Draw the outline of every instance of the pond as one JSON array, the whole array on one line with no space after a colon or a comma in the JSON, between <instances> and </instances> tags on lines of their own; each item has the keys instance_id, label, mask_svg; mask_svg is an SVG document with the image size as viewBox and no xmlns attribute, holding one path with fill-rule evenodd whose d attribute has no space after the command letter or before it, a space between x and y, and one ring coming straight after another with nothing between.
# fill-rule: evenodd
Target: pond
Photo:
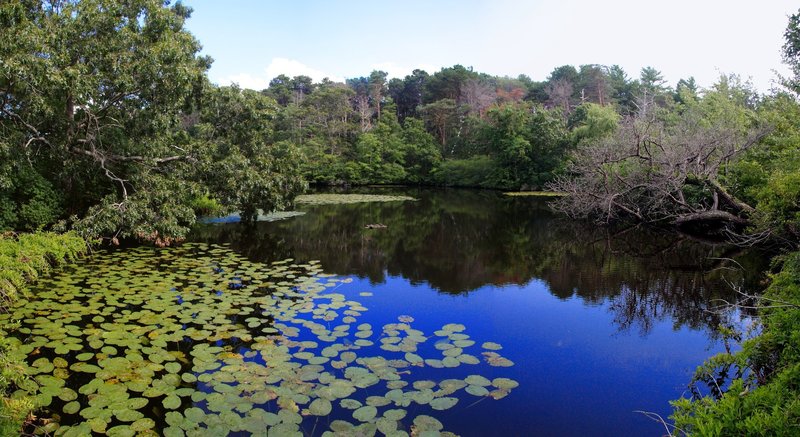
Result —
<instances>
[{"instance_id":1,"label":"pond","mask_svg":"<svg viewBox=\"0 0 800 437\"><path fill-rule=\"evenodd\" d=\"M131 248L103 251L38 283L32 301L20 301L0 321L22 320L15 334L36 383L27 387L55 419L46 429L65 435L268 435L313 435L464 435L662 435L664 427L636 411L670 415L669 400L683 395L696 365L725 347L717 327L742 324L747 317L722 305L737 298L733 285L758 291L760 278L744 273L763 271L763 256L732 247L701 243L680 235L643 229L612 230L571 222L549 210L546 199L508 196L488 191L384 188L358 192L412 196L414 201L298 205L298 212L248 226L234 222L198 225L187 244L176 248Z\"/></svg>"}]
</instances>

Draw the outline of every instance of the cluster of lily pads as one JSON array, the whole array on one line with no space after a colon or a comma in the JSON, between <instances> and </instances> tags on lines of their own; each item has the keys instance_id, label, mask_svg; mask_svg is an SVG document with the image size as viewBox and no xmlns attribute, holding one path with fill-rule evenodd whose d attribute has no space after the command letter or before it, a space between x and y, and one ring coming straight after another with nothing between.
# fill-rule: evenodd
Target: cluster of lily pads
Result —
<instances>
[{"instance_id":1,"label":"cluster of lily pads","mask_svg":"<svg viewBox=\"0 0 800 437\"><path fill-rule=\"evenodd\" d=\"M31 380L14 395L32 395L53 419L36 430L38 434L132 436L136 435L199 436L245 433L260 435L373 435L378 431L386 436L449 435L435 413L457 406L465 397L500 400L519 384L508 378L489 379L474 372L463 379L413 379L418 372L469 366L509 367L514 364L500 354L501 345L489 342L477 344L460 324L447 324L429 336L414 327L414 318L406 315L379 328L358 321L367 308L336 290L351 279L326 275L316 261L301 265L288 260L267 264L253 263L218 245L187 244L177 248L139 248L99 254L38 285L34 300L18 302L8 314L0 315L0 326L20 319L21 325L14 333L17 344L14 352L26 360Z\"/></svg>"},{"instance_id":2,"label":"cluster of lily pads","mask_svg":"<svg viewBox=\"0 0 800 437\"><path fill-rule=\"evenodd\" d=\"M321 205L334 204L348 204L353 203L376 202L411 201L417 200L408 196L386 195L364 194L343 194L321 193L319 194L310 194L300 195L295 198L295 202L298 204Z\"/></svg>"}]
</instances>

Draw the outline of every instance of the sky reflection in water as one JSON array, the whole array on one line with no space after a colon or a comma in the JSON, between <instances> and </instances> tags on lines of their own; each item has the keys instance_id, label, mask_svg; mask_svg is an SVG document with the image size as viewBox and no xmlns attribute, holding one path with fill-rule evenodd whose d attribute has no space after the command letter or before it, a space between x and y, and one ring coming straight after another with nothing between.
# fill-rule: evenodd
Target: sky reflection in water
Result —
<instances>
[{"instance_id":1,"label":"sky reflection in water","mask_svg":"<svg viewBox=\"0 0 800 437\"><path fill-rule=\"evenodd\" d=\"M320 260L325 272L353 276L355 282L341 286L338 291L370 308L360 319L380 327L401 313L415 317L414 327L430 333L446 323L463 323L472 338L491 339L503 345L502 354L517 364L496 372L520 382L520 386L501 402L485 401L469 408L467 403L441 413L449 431L467 435L661 435L662 426L633 411L646 410L669 416L669 401L682 395L695 367L723 347L713 330L721 323L738 323L739 314L711 312L720 299L732 300L734 293L725 281L742 284L747 289L757 289L759 277L746 277L736 263L751 271L761 271L764 257L722 245L707 245L673 234L636 229L617 231L567 221L551 212L543 199L503 197L500 193L462 190L371 190L383 194L408 194L419 201L299 207L307 214L283 221L249 226L234 224L201 225L192 238L209 242L226 242L251 260L268 261L279 259ZM365 229L365 224L386 224L386 229ZM463 366L454 370L454 378L465 377ZM374 293L369 297L359 296L365 290Z\"/></svg>"}]
</instances>

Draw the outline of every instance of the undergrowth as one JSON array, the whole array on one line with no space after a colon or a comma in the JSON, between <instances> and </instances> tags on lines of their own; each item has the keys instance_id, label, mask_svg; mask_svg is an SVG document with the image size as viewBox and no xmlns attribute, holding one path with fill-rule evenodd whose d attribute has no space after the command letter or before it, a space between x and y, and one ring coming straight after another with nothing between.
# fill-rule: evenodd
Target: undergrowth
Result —
<instances>
[{"instance_id":1,"label":"undergrowth","mask_svg":"<svg viewBox=\"0 0 800 437\"><path fill-rule=\"evenodd\" d=\"M9 233L0 235L0 311L6 311L8 306L21 296L27 294L27 285L56 266L73 261L87 250L87 242L75 233L60 234L41 232L30 234L19 234ZM24 368L21 363L9 358L9 346L5 329L10 327L0 327L0 436L19 435L24 421L30 414L34 407L32 400L26 397L12 397L8 395L26 379Z\"/></svg>"}]
</instances>

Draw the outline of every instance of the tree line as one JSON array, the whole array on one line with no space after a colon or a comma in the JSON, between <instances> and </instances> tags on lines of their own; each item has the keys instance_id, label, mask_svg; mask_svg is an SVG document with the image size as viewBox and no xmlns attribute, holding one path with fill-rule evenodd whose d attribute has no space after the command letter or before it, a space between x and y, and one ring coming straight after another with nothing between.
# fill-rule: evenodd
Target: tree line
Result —
<instances>
[{"instance_id":1,"label":"tree line","mask_svg":"<svg viewBox=\"0 0 800 437\"><path fill-rule=\"evenodd\" d=\"M798 105L796 80L785 79L785 89L762 95L736 76L722 76L712 87L701 89L691 76L670 87L656 68L645 67L633 78L617 65L558 66L542 81L488 75L457 64L432 73L416 70L403 78L391 78L380 70L339 83L325 79L317 83L307 76L276 76L263 91L211 84L206 74L212 60L199 54L201 44L183 27L192 10L179 3L170 6L156 0L117 2L106 0L23 1L0 5L0 52L0 229L74 229L91 238L102 237L114 242L128 237L166 245L182 238L198 215L240 211L246 220L259 212L291 207L292 198L309 184L421 184L510 189L554 189L571 194L558 206L570 215L606 221L629 220L732 231L756 224L763 235L778 227L797 236ZM786 60L796 67L797 54L787 39Z\"/></svg>"}]
</instances>

